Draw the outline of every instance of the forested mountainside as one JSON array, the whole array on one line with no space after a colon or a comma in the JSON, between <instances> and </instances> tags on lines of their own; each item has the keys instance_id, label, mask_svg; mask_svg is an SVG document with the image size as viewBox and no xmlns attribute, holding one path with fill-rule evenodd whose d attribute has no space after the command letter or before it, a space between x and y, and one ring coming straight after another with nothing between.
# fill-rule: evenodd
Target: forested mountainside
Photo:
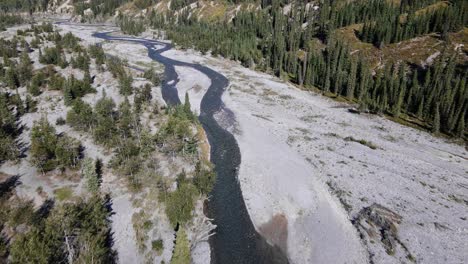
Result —
<instances>
[{"instance_id":1,"label":"forested mountainside","mask_svg":"<svg viewBox=\"0 0 468 264\"><path fill-rule=\"evenodd\" d=\"M413 1L358 0L354 1L224 1L207 2L185 0L169 1L139 0L135 1L74 1L75 11L84 20L103 15L117 15L117 22L127 34L138 34L149 26L167 31L167 37L183 48L191 48L239 61L245 66L272 73L307 89L319 89L328 95L359 104L362 110L385 114L397 121L456 137L464 137L466 132L465 126L467 119L468 92L466 88L467 74L467 46L468 4L462 0L440 1L435 0Z\"/></svg>"}]
</instances>

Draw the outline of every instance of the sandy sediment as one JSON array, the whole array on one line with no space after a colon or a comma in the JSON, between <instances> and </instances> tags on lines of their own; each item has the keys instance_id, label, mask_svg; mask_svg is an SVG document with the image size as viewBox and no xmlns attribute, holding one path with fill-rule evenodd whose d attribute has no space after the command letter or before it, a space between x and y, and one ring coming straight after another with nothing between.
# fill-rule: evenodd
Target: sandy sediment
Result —
<instances>
[{"instance_id":1,"label":"sandy sediment","mask_svg":"<svg viewBox=\"0 0 468 264\"><path fill-rule=\"evenodd\" d=\"M468 258L466 239L468 227L466 208L468 179L465 174L468 170L467 151L461 146L412 128L406 127L377 116L353 114L347 111L348 106L311 92L301 90L274 77L244 68L238 64L221 59L203 56L196 52L171 50L163 54L169 57L188 62L201 63L224 74L231 82L223 97L225 104L235 114L235 123L223 120L226 115L222 112L217 115L219 122L234 134L240 147L242 158L239 177L245 201L250 215L256 228L281 246L284 235L268 232L268 225L280 215L287 220L287 251L292 263L363 263L371 260L378 263L398 263L411 260L427 263L461 263ZM384 247L385 237L366 235L362 228L351 223L353 219L359 218L362 209L369 208L375 204L383 206L396 215L401 216L401 224L394 224L398 227L394 254L389 254ZM364 239L359 239L360 233L364 235ZM285 225L283 219L278 226Z\"/></svg>"}]
</instances>

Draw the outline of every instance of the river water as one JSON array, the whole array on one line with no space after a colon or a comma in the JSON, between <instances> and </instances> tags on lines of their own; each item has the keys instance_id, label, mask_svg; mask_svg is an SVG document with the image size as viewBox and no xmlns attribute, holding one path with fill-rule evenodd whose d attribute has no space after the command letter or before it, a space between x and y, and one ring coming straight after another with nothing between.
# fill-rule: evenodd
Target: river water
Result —
<instances>
[{"instance_id":1,"label":"river water","mask_svg":"<svg viewBox=\"0 0 468 264\"><path fill-rule=\"evenodd\" d=\"M215 185L210 195L210 199L207 205L208 217L212 218L215 225L217 225L216 234L210 237L211 257L211 263L230 264L245 263L288 263L287 257L278 247L272 246L256 232L248 213L237 177L238 170L241 160L240 150L234 136L218 124L214 117L215 113L224 110L225 106L221 99L223 93L229 84L228 79L221 74L203 65L178 61L166 57L161 54L173 47L169 44L154 40L117 36L112 36L110 32L96 33L92 36L106 40L128 41L144 45L148 50L148 56L165 66L164 79L162 85L162 95L168 106L180 103L176 87L178 80L178 76L175 70L175 66L189 67L204 73L211 81L211 85L202 99L199 119L207 135L211 148L211 161L214 165L217 176Z\"/></svg>"}]
</instances>

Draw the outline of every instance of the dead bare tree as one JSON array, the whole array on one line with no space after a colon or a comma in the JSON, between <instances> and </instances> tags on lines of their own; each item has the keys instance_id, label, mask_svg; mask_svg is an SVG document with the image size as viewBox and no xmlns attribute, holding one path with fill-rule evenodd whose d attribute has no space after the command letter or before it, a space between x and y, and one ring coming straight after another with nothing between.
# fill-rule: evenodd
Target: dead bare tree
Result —
<instances>
[{"instance_id":1,"label":"dead bare tree","mask_svg":"<svg viewBox=\"0 0 468 264\"><path fill-rule=\"evenodd\" d=\"M212 223L213 219L211 219L203 215L201 216L203 217L197 217L191 229L193 235L191 239L191 250L195 249L198 244L198 243L206 241L212 236L215 234L214 230L215 230L217 226Z\"/></svg>"}]
</instances>

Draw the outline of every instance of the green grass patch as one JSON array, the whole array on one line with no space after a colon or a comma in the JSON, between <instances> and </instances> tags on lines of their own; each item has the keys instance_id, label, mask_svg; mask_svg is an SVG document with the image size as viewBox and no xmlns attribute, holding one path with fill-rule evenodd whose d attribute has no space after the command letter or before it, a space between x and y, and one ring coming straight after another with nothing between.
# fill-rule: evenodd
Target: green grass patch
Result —
<instances>
[{"instance_id":1,"label":"green grass patch","mask_svg":"<svg viewBox=\"0 0 468 264\"><path fill-rule=\"evenodd\" d=\"M164 242L160 239L156 240L154 240L151 242L152 248L152 250L156 252L159 256L161 254L164 248L163 243Z\"/></svg>"},{"instance_id":2,"label":"green grass patch","mask_svg":"<svg viewBox=\"0 0 468 264\"><path fill-rule=\"evenodd\" d=\"M54 194L57 200L61 201L70 200L73 196L73 190L69 187L63 187L54 190Z\"/></svg>"},{"instance_id":3,"label":"green grass patch","mask_svg":"<svg viewBox=\"0 0 468 264\"><path fill-rule=\"evenodd\" d=\"M344 139L346 141L350 141L359 143L370 148L374 150L378 148L375 144L369 141L367 141L363 139L355 139L354 137L350 136L349 136Z\"/></svg>"}]
</instances>

